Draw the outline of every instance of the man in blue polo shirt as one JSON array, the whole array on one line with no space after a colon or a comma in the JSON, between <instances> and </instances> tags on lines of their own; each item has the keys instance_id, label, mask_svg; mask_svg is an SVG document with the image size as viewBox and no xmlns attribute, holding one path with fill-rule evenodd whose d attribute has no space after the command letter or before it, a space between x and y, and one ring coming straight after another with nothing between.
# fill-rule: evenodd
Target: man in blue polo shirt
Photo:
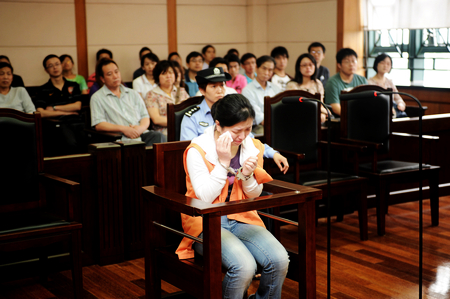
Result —
<instances>
[{"instance_id":1,"label":"man in blue polo shirt","mask_svg":"<svg viewBox=\"0 0 450 299\"><path fill-rule=\"evenodd\" d=\"M196 79L199 85L199 89L204 98L200 105L197 106L186 113L183 118L181 125L180 140L191 140L194 138L203 134L206 128L214 124L213 118L211 114L211 106L217 101L225 96L225 81L231 80L231 75L225 73L221 67L215 67L203 70L197 73ZM265 143L265 147L264 158L272 158L282 172L286 173L289 167L288 163L286 158Z\"/></svg>"}]
</instances>

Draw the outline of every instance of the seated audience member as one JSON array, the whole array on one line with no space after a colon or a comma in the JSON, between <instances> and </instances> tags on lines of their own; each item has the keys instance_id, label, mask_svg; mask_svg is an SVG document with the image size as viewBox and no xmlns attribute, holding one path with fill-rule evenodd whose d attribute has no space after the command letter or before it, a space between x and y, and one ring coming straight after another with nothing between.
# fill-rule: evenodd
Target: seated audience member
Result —
<instances>
[{"instance_id":1,"label":"seated audience member","mask_svg":"<svg viewBox=\"0 0 450 299\"><path fill-rule=\"evenodd\" d=\"M232 54L237 56L238 57L239 57L239 53L237 49L233 48L232 48L228 50L226 56L230 55Z\"/></svg>"},{"instance_id":2,"label":"seated audience member","mask_svg":"<svg viewBox=\"0 0 450 299\"><path fill-rule=\"evenodd\" d=\"M141 64L141 67L135 70L133 74L133 80L145 74L145 70L142 67L142 57L147 54L152 53L152 51L147 47L143 47L139 52L139 60Z\"/></svg>"},{"instance_id":3,"label":"seated audience member","mask_svg":"<svg viewBox=\"0 0 450 299\"><path fill-rule=\"evenodd\" d=\"M203 66L203 57L201 53L193 51L186 58L186 62L188 68L185 73L185 82L188 87L189 91L189 95L192 97L195 96L199 89L195 77L196 79L197 72L201 71Z\"/></svg>"},{"instance_id":4,"label":"seated audience member","mask_svg":"<svg viewBox=\"0 0 450 299\"><path fill-rule=\"evenodd\" d=\"M97 51L96 56L96 63L98 63L100 59L104 58L113 59L113 55L111 51L106 49L101 49ZM87 79L87 85L89 89L96 83L96 74L94 71L94 73L90 75ZM89 92L90 95L94 94L90 92Z\"/></svg>"},{"instance_id":5,"label":"seated audience member","mask_svg":"<svg viewBox=\"0 0 450 299\"><path fill-rule=\"evenodd\" d=\"M134 79L132 85L133 89L139 93L144 100L148 92L157 86L153 75L153 71L155 67L159 61L159 59L154 53L148 53L141 57L141 68L146 72L142 75Z\"/></svg>"},{"instance_id":6,"label":"seated audience member","mask_svg":"<svg viewBox=\"0 0 450 299\"><path fill-rule=\"evenodd\" d=\"M171 52L169 55L167 60L172 61L176 61L184 70L184 71L186 70L183 65L183 63L181 57L178 52Z\"/></svg>"},{"instance_id":7,"label":"seated audience member","mask_svg":"<svg viewBox=\"0 0 450 299\"><path fill-rule=\"evenodd\" d=\"M88 88L85 79L82 75L76 74L73 73L73 71L74 63L72 57L69 55L65 54L60 56L60 59L62 63L63 69L63 75L65 79L69 81L78 83L79 86L82 93L83 94L88 94Z\"/></svg>"},{"instance_id":8,"label":"seated audience member","mask_svg":"<svg viewBox=\"0 0 450 299\"><path fill-rule=\"evenodd\" d=\"M200 71L197 76L197 80L199 84L200 91L204 97L204 98L200 105L185 114L182 119L180 135L180 140L191 140L203 134L206 128L214 124L213 118L211 112L211 108L213 104L224 97L226 93L224 83L225 82L231 79L231 76L220 67L216 67ZM286 173L289 167L287 159L265 143L264 157L274 159L274 161L282 172Z\"/></svg>"},{"instance_id":9,"label":"seated audience member","mask_svg":"<svg viewBox=\"0 0 450 299\"><path fill-rule=\"evenodd\" d=\"M256 56L251 53L247 53L243 55L241 59L241 63L245 72L244 73L245 78L246 76L247 82L248 83L249 83L253 81L257 75L255 71L256 69Z\"/></svg>"},{"instance_id":10,"label":"seated audience member","mask_svg":"<svg viewBox=\"0 0 450 299\"><path fill-rule=\"evenodd\" d=\"M340 49L336 55L337 64L339 69L339 72L330 78L327 82L325 89L325 103L331 105L332 111L336 116L340 116L341 105L340 104L340 94L342 90L349 90L357 86L367 84L366 78L357 74L356 75L357 67L357 53L353 50L349 48Z\"/></svg>"},{"instance_id":11,"label":"seated audience member","mask_svg":"<svg viewBox=\"0 0 450 299\"><path fill-rule=\"evenodd\" d=\"M272 76L275 65L275 60L271 57L266 55L258 58L256 62L257 67L256 72L256 78L251 82L243 89L242 93L250 102L252 104L256 114L255 119L255 125L257 125L254 129L255 134L262 133L263 129L262 125L264 124L264 97L268 96L272 97L282 91L278 87L269 81Z\"/></svg>"},{"instance_id":12,"label":"seated audience member","mask_svg":"<svg viewBox=\"0 0 450 299\"><path fill-rule=\"evenodd\" d=\"M280 46L274 48L271 52L271 57L275 59L275 66L274 73L272 77L271 82L279 87L281 91L286 90L286 84L293 78L287 74L285 70L286 70L287 65L289 57L288 50L284 47Z\"/></svg>"},{"instance_id":13,"label":"seated audience member","mask_svg":"<svg viewBox=\"0 0 450 299\"><path fill-rule=\"evenodd\" d=\"M324 95L324 89L322 84L320 80L316 79L317 71L316 62L313 56L307 53L300 55L296 62L295 67L295 78L287 84L287 90L303 90L313 94L319 93L321 96L321 100L323 103ZM321 106L321 123L324 123L327 117L327 112L325 108Z\"/></svg>"},{"instance_id":14,"label":"seated audience member","mask_svg":"<svg viewBox=\"0 0 450 299\"><path fill-rule=\"evenodd\" d=\"M392 66L392 58L384 53L377 56L374 62L373 68L376 72L376 75L368 80L368 84L373 85L377 85L384 88L392 88L393 91L398 92L398 91L392 80L386 77L386 74L390 73ZM400 95L395 94L393 100L394 98L393 116L398 118L403 117L407 117L407 114L405 112L406 105Z\"/></svg>"},{"instance_id":15,"label":"seated audience member","mask_svg":"<svg viewBox=\"0 0 450 299\"><path fill-rule=\"evenodd\" d=\"M43 118L50 118L60 120L56 123L52 122L43 123L44 147L44 155L62 155L86 152L85 144L84 125L84 119L78 113L81 108L80 89L77 83L66 80L63 76L62 64L58 56L52 54L45 57L43 61L43 65L50 78L47 83L41 86L37 94L37 98L35 104L36 108L41 114Z\"/></svg>"},{"instance_id":16,"label":"seated audience member","mask_svg":"<svg viewBox=\"0 0 450 299\"><path fill-rule=\"evenodd\" d=\"M247 85L247 80L244 76L239 73L240 69L240 61L237 55L231 54L224 58L228 61L229 67L228 69L232 79L226 82L226 86L235 89L239 94L242 93L243 87L244 89Z\"/></svg>"},{"instance_id":17,"label":"seated audience member","mask_svg":"<svg viewBox=\"0 0 450 299\"><path fill-rule=\"evenodd\" d=\"M123 134L122 141L128 140L141 141L145 142L148 147L154 143L165 142L167 138L159 132L149 131L148 129L150 122L149 116L143 100L137 92L122 85L121 80L121 74L116 63L113 60L104 58L100 60L96 68L96 73L105 85L92 96L90 104L91 114L91 124L97 131L116 132L120 132Z\"/></svg>"},{"instance_id":18,"label":"seated audience member","mask_svg":"<svg viewBox=\"0 0 450 299\"><path fill-rule=\"evenodd\" d=\"M317 65L317 79L318 79L322 82L323 86L325 86L330 76L330 73L328 68L324 66L320 65L325 57L325 50L326 50L324 45L318 42L313 42L308 48L308 52L315 58Z\"/></svg>"},{"instance_id":19,"label":"seated audience member","mask_svg":"<svg viewBox=\"0 0 450 299\"><path fill-rule=\"evenodd\" d=\"M263 183L272 180L263 168L263 146L259 140L249 138L255 113L247 99L240 94L232 94L221 99L212 106L212 113L214 120L214 126L207 128L205 133L193 140L186 150L184 158L186 173L187 196L197 198L205 202L214 204L256 197L262 193ZM256 211L248 211L221 217L222 265L227 272L222 283L223 298L242 298L253 278L258 266L262 268L262 274L256 296L251 294L249 298L281 298L282 285L288 270L289 258L287 252L279 242L266 228ZM194 258L194 252L203 255L203 245L185 237L181 242L176 252L180 259ZM192 217L182 214L182 221L185 232L190 235L202 237L202 217Z\"/></svg>"},{"instance_id":20,"label":"seated audience member","mask_svg":"<svg viewBox=\"0 0 450 299\"><path fill-rule=\"evenodd\" d=\"M204 60L202 69L210 68L209 67L210 62L214 59L216 55L215 48L211 45L207 45L202 49L202 53Z\"/></svg>"},{"instance_id":21,"label":"seated audience member","mask_svg":"<svg viewBox=\"0 0 450 299\"><path fill-rule=\"evenodd\" d=\"M218 67L222 68L224 73L230 73L228 72L228 68L229 66L228 61L223 58L219 57L215 57L210 63L210 68L216 68L214 67L220 68ZM225 95L237 93L238 92L234 89L225 85ZM201 91L197 92L196 96L202 96Z\"/></svg>"},{"instance_id":22,"label":"seated audience member","mask_svg":"<svg viewBox=\"0 0 450 299\"><path fill-rule=\"evenodd\" d=\"M157 64L154 70L155 81L157 86L148 93L145 99L145 104L152 122L153 129L162 133L167 136L167 103L177 104L187 99L189 96L183 88L175 85L177 74L171 61L164 60Z\"/></svg>"},{"instance_id":23,"label":"seated audience member","mask_svg":"<svg viewBox=\"0 0 450 299\"><path fill-rule=\"evenodd\" d=\"M22 77L18 75L14 74L13 73L13 78L12 82L11 87L25 87ZM4 55L0 55L0 62L4 62L9 64L11 65L10 61L8 57Z\"/></svg>"},{"instance_id":24,"label":"seated audience member","mask_svg":"<svg viewBox=\"0 0 450 299\"><path fill-rule=\"evenodd\" d=\"M171 61L169 60L172 64L175 70L176 74L176 80L175 85L177 88L181 87L185 89L186 93L189 94L189 90L184 80L183 69L177 61L173 60Z\"/></svg>"},{"instance_id":25,"label":"seated audience member","mask_svg":"<svg viewBox=\"0 0 450 299\"><path fill-rule=\"evenodd\" d=\"M12 87L13 75L13 67L8 63L4 62L0 62L0 108L7 108L14 109L18 110L22 112L29 113L36 111L35 107L29 95L24 87Z\"/></svg>"}]
</instances>

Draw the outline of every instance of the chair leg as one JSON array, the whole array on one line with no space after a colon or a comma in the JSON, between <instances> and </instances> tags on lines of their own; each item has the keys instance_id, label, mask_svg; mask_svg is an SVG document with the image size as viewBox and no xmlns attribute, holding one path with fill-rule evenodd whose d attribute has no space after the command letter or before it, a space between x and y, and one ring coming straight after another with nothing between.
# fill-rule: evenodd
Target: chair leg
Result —
<instances>
[{"instance_id":1,"label":"chair leg","mask_svg":"<svg viewBox=\"0 0 450 299\"><path fill-rule=\"evenodd\" d=\"M368 220L367 199L367 191L366 185L358 194L358 216L359 220L360 238L363 241L368 240Z\"/></svg>"},{"instance_id":2,"label":"chair leg","mask_svg":"<svg viewBox=\"0 0 450 299\"><path fill-rule=\"evenodd\" d=\"M74 292L74 298L83 298L83 289L82 272L81 249L81 229L76 230L72 231L72 238L71 242L72 248L71 254L72 262L72 276Z\"/></svg>"},{"instance_id":3,"label":"chair leg","mask_svg":"<svg viewBox=\"0 0 450 299\"><path fill-rule=\"evenodd\" d=\"M377 212L376 210L377 216L377 232L379 236L381 236L385 235L385 209L387 205L386 198L386 191L387 187L385 182L381 181L378 184L376 192L377 208L376 206Z\"/></svg>"},{"instance_id":4,"label":"chair leg","mask_svg":"<svg viewBox=\"0 0 450 299\"><path fill-rule=\"evenodd\" d=\"M438 171L430 171L430 176L428 180L430 189L430 205L432 222L432 226L438 226L439 224L439 175Z\"/></svg>"}]
</instances>

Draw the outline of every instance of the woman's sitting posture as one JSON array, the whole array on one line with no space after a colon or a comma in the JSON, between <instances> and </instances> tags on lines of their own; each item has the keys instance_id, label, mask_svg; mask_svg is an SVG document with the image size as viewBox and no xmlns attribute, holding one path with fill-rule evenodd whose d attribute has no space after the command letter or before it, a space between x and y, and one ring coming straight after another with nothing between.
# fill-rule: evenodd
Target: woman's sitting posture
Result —
<instances>
[{"instance_id":1,"label":"woman's sitting posture","mask_svg":"<svg viewBox=\"0 0 450 299\"><path fill-rule=\"evenodd\" d=\"M60 59L63 66L63 77L69 81L78 83L82 94L88 94L89 92L87 84L84 77L82 75L76 74L73 72L74 64L73 58L69 55L65 54L60 56Z\"/></svg>"},{"instance_id":2,"label":"woman's sitting posture","mask_svg":"<svg viewBox=\"0 0 450 299\"><path fill-rule=\"evenodd\" d=\"M13 77L13 67L8 63L4 62L0 62L0 108L7 108L14 109L18 110L22 112L29 113L36 111L35 107L29 95L24 87L12 87Z\"/></svg>"},{"instance_id":3,"label":"woman's sitting posture","mask_svg":"<svg viewBox=\"0 0 450 299\"><path fill-rule=\"evenodd\" d=\"M144 100L152 122L153 130L159 131L165 135L167 135L167 103L177 104L187 99L189 96L182 87L177 87L175 84L177 77L177 73L171 61L163 60L156 65L153 71L153 75L157 86L148 92Z\"/></svg>"},{"instance_id":4,"label":"woman's sitting posture","mask_svg":"<svg viewBox=\"0 0 450 299\"><path fill-rule=\"evenodd\" d=\"M155 67L159 61L159 58L153 53L148 53L141 57L141 68L146 72L140 76L133 80L132 86L134 90L135 90L141 95L142 99L145 99L148 92L157 86L153 75L153 71Z\"/></svg>"},{"instance_id":5,"label":"woman's sitting posture","mask_svg":"<svg viewBox=\"0 0 450 299\"><path fill-rule=\"evenodd\" d=\"M308 53L300 55L296 62L295 67L295 76L294 80L287 83L286 90L303 90L313 94L319 93L321 96L321 100L323 103L324 95L324 88L321 81L316 78L317 74L317 65L316 61L314 57ZM325 123L327 116L327 112L323 106L321 106L321 123Z\"/></svg>"},{"instance_id":6,"label":"woman's sitting posture","mask_svg":"<svg viewBox=\"0 0 450 299\"><path fill-rule=\"evenodd\" d=\"M374 62L373 69L378 73L373 77L367 80L370 85L377 85L386 89L391 87L394 92L398 92L398 91L392 80L386 77L386 74L390 73L392 66L392 58L388 55L383 53L377 56ZM398 118L403 117L407 117L405 110L406 106L403 100L400 95L396 94L395 93L394 98L393 116Z\"/></svg>"},{"instance_id":7,"label":"woman's sitting posture","mask_svg":"<svg viewBox=\"0 0 450 299\"><path fill-rule=\"evenodd\" d=\"M209 203L218 203L256 197L262 193L263 183L273 180L263 169L263 160L264 146L260 141L249 137L251 130L255 113L249 101L243 96L239 94L230 94L219 100L212 106L211 111L215 125L207 128L204 133L198 137L194 138L184 154L184 163L186 174L187 191L186 196L193 197ZM282 286L288 270L289 259L286 250L270 232L266 230L262 221L255 210L221 217L221 230L222 264L227 270L222 286L223 290L223 298L242 298L252 280L259 265L262 269L261 281L257 293L249 298L281 298ZM203 245L184 237L176 252L180 259L190 258L194 257L194 250L201 255L203 251ZM185 232L191 235L198 236L202 234L202 217L192 217L182 214L182 221Z\"/></svg>"}]
</instances>

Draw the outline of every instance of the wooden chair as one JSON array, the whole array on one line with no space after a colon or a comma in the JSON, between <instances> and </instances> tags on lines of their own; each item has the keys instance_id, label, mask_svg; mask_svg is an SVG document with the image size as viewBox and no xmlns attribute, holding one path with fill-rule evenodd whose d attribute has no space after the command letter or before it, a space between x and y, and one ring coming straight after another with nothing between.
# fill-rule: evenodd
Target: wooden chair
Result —
<instances>
[{"instance_id":1,"label":"wooden chair","mask_svg":"<svg viewBox=\"0 0 450 299\"><path fill-rule=\"evenodd\" d=\"M315 260L315 200L321 197L320 190L279 181L274 181L264 185L264 190L274 194L253 199L216 204L208 204L196 199L185 197L185 176L183 164L183 153L190 141L160 143L154 145L155 159L155 177L157 186L144 187L144 195L146 219L145 271L146 277L146 298L161 298L161 279L177 287L198 298L222 298L221 246L220 239L220 216L251 210L256 210L288 204L296 204L298 208L299 227L298 231L299 241L298 253L290 253L290 264L288 277L299 281L299 298L315 298L316 271ZM180 234L184 236L181 227L180 213L203 217L203 234L204 254L201 262L195 259L185 260L179 260L175 254L175 250L181 238L175 240L171 237Z\"/></svg>"},{"instance_id":2,"label":"wooden chair","mask_svg":"<svg viewBox=\"0 0 450 299\"><path fill-rule=\"evenodd\" d=\"M82 298L81 239L81 224L73 221L74 214L73 205L78 195L79 184L53 175L43 173L43 157L42 146L41 117L39 113L27 114L11 109L0 109L0 130L5 141L0 148L0 164L2 168L0 175L0 187L2 194L0 198L0 256L4 257L14 255L15 259L24 249L28 255L32 247L34 258L39 257L42 262L41 273L45 276L47 270L45 261L48 255L48 247L58 242L69 242L75 298ZM14 273L7 273L8 276L14 276Z\"/></svg>"},{"instance_id":3,"label":"wooden chair","mask_svg":"<svg viewBox=\"0 0 450 299\"><path fill-rule=\"evenodd\" d=\"M180 103L175 105L170 103L167 104L167 142L174 141L179 141L180 139L181 128L181 124L184 114L193 108L201 103L203 99L203 96L194 96L196 97L191 97L184 101Z\"/></svg>"},{"instance_id":4,"label":"wooden chair","mask_svg":"<svg viewBox=\"0 0 450 299\"><path fill-rule=\"evenodd\" d=\"M282 99L296 99L300 97L320 100L320 94L313 95L306 91L296 90L281 93L271 98L265 97L264 130L267 143L287 156L295 157L290 164L294 171L289 174L272 175L274 178L306 186L321 189L324 195L322 200L317 202L318 206L326 206L327 190L327 171L322 164L321 146L326 145L326 141L321 141L321 125L320 121L321 105L313 101L294 104L283 104ZM355 196L358 209L360 236L361 240L368 240L367 213L367 179L351 174L332 171L331 180L330 197L345 197L350 194ZM364 147L348 147L342 144L332 143L333 149L341 149L360 150ZM336 204L339 221L343 216L342 203Z\"/></svg>"},{"instance_id":5,"label":"wooden chair","mask_svg":"<svg viewBox=\"0 0 450 299\"><path fill-rule=\"evenodd\" d=\"M439 193L438 189L439 173L440 166L423 165L422 177L419 171L419 164L413 162L397 161L390 159L390 139L395 138L416 138L411 134L392 134L392 95L380 95L376 97L355 100L341 101L341 124L340 131L341 141L349 143L367 146L367 154L357 154L350 162L354 170L362 176L368 177L370 183L375 188L377 204L377 229L379 235L385 235L385 216L388 207L389 189L391 183L418 182L422 179L427 179L430 187L430 198L432 225L436 227L439 223ZM354 88L350 93L355 93L363 91L388 91L378 86L367 85ZM437 138L430 138L431 146L435 145Z\"/></svg>"}]
</instances>

